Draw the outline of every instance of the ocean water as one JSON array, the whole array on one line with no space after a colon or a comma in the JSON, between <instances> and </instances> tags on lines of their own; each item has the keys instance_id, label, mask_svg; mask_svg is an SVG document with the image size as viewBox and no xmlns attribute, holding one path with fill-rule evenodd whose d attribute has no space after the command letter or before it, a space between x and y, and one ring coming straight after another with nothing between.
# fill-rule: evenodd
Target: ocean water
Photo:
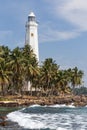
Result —
<instances>
[{"instance_id":1,"label":"ocean water","mask_svg":"<svg viewBox=\"0 0 87 130\"><path fill-rule=\"evenodd\" d=\"M8 119L6 120L9 120L18 124L19 127L20 125L20 130L87 130L87 107L75 107L72 105L67 106L65 105L59 105L47 106L33 105L29 107L28 107L12 112L7 115ZM17 128L15 129L17 130Z\"/></svg>"}]
</instances>

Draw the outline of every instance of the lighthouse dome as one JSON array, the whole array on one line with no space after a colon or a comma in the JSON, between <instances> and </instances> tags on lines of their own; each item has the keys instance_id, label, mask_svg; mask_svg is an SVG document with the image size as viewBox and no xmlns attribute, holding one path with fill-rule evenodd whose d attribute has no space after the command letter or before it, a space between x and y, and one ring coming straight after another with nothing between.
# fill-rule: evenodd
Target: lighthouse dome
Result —
<instances>
[{"instance_id":1,"label":"lighthouse dome","mask_svg":"<svg viewBox=\"0 0 87 130\"><path fill-rule=\"evenodd\" d=\"M35 23L35 15L32 11L28 16L28 21L31 22L29 21L34 21Z\"/></svg>"},{"instance_id":2,"label":"lighthouse dome","mask_svg":"<svg viewBox=\"0 0 87 130\"><path fill-rule=\"evenodd\" d=\"M35 17L35 16L34 12L32 12L27 16L31 17Z\"/></svg>"}]
</instances>

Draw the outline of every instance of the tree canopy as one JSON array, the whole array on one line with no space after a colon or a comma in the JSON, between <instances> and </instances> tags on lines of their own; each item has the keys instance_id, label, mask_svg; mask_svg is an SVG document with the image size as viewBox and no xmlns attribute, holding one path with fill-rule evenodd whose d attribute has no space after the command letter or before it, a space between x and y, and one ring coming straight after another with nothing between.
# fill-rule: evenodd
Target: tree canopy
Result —
<instances>
[{"instance_id":1,"label":"tree canopy","mask_svg":"<svg viewBox=\"0 0 87 130\"><path fill-rule=\"evenodd\" d=\"M10 91L14 93L16 92L21 93L22 91L26 91L24 87L26 82L30 82L32 88L36 89L34 90L40 92L40 94L44 93L46 96L49 95L57 95L61 93L71 93L73 88L78 87L76 86L81 86L83 82L83 75L84 75L83 71L78 69L77 67L71 68L64 70L65 69L60 69L60 65L57 64L52 58L48 58L43 61L41 65L39 65L35 55L33 52L32 48L28 45L26 45L22 48L17 47L12 50L11 50L6 46L0 46L0 88L1 94L5 95L4 94L9 92Z\"/></svg>"}]
</instances>

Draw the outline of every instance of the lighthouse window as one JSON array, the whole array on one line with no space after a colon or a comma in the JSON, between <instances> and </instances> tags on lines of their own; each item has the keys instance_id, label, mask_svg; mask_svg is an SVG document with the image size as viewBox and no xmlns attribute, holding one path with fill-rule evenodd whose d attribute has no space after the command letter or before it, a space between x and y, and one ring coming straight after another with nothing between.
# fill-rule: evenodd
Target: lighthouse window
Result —
<instances>
[{"instance_id":1,"label":"lighthouse window","mask_svg":"<svg viewBox=\"0 0 87 130\"><path fill-rule=\"evenodd\" d=\"M33 17L29 16L28 19L28 21L35 21L35 17Z\"/></svg>"},{"instance_id":2,"label":"lighthouse window","mask_svg":"<svg viewBox=\"0 0 87 130\"><path fill-rule=\"evenodd\" d=\"M32 34L31 32L31 36L34 36L33 32Z\"/></svg>"}]
</instances>

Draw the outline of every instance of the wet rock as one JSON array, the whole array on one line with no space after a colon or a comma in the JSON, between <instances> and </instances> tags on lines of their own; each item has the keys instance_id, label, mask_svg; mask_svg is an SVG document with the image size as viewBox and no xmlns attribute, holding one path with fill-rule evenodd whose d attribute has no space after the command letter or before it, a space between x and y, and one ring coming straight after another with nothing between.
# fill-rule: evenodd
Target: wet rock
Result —
<instances>
[{"instance_id":1,"label":"wet rock","mask_svg":"<svg viewBox=\"0 0 87 130\"><path fill-rule=\"evenodd\" d=\"M6 126L7 124L7 122L5 121L7 117L5 116L0 116L0 126Z\"/></svg>"},{"instance_id":2,"label":"wet rock","mask_svg":"<svg viewBox=\"0 0 87 130\"><path fill-rule=\"evenodd\" d=\"M86 106L86 103L82 102L76 102L75 101L74 106L78 107L82 107Z\"/></svg>"},{"instance_id":3,"label":"wet rock","mask_svg":"<svg viewBox=\"0 0 87 130\"><path fill-rule=\"evenodd\" d=\"M64 98L58 98L58 99L54 101L54 103L59 104L68 104L73 102L71 98L66 97Z\"/></svg>"},{"instance_id":4,"label":"wet rock","mask_svg":"<svg viewBox=\"0 0 87 130\"><path fill-rule=\"evenodd\" d=\"M87 103L87 97L83 95L81 97L81 101Z\"/></svg>"},{"instance_id":5,"label":"wet rock","mask_svg":"<svg viewBox=\"0 0 87 130\"><path fill-rule=\"evenodd\" d=\"M7 117L5 116L0 116L0 120L6 120Z\"/></svg>"},{"instance_id":6,"label":"wet rock","mask_svg":"<svg viewBox=\"0 0 87 130\"><path fill-rule=\"evenodd\" d=\"M4 106L4 103L2 102L0 102L0 106Z\"/></svg>"},{"instance_id":7,"label":"wet rock","mask_svg":"<svg viewBox=\"0 0 87 130\"><path fill-rule=\"evenodd\" d=\"M0 126L6 126L7 124L7 122L6 121L2 121L1 123L0 121Z\"/></svg>"},{"instance_id":8,"label":"wet rock","mask_svg":"<svg viewBox=\"0 0 87 130\"><path fill-rule=\"evenodd\" d=\"M73 96L72 98L73 102L81 102L81 97L79 96Z\"/></svg>"}]
</instances>

